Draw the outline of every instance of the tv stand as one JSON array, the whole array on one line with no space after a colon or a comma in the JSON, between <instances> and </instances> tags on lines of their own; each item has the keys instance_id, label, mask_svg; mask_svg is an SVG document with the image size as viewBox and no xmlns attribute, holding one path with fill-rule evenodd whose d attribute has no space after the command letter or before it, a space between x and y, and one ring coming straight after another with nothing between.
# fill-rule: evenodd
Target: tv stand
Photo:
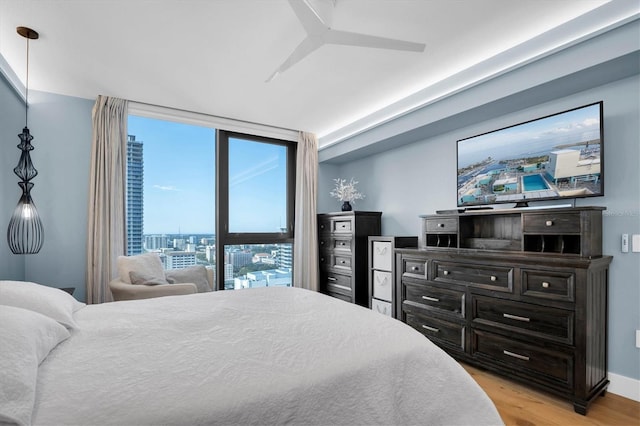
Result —
<instances>
[{"instance_id":1,"label":"tv stand","mask_svg":"<svg viewBox=\"0 0 640 426\"><path fill-rule=\"evenodd\" d=\"M478 206L476 207L469 207L465 208L465 211L476 211L491 210L494 208L490 206Z\"/></svg>"},{"instance_id":2,"label":"tv stand","mask_svg":"<svg viewBox=\"0 0 640 426\"><path fill-rule=\"evenodd\" d=\"M420 249L396 248L396 310L399 319L415 328L455 358L546 390L573 401L575 412L586 414L588 405L607 390L607 315L608 271L612 256L602 256L602 207L561 208L481 211L421 216L422 226Z\"/></svg>"}]
</instances>

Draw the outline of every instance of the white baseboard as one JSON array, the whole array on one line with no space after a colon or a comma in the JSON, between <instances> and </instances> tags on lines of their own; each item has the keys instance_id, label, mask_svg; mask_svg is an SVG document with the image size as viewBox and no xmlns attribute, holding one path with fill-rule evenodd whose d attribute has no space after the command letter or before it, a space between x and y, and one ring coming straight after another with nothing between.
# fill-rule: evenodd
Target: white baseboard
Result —
<instances>
[{"instance_id":1,"label":"white baseboard","mask_svg":"<svg viewBox=\"0 0 640 426\"><path fill-rule=\"evenodd\" d=\"M610 381L608 388L608 392L618 395L640 402L640 380L633 379L628 377L609 372L608 377Z\"/></svg>"}]
</instances>

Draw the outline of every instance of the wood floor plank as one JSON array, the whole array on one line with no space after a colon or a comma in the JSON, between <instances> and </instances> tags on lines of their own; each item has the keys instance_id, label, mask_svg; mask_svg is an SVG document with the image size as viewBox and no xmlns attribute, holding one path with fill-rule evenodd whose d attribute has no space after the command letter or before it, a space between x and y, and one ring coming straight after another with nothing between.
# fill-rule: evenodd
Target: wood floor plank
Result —
<instances>
[{"instance_id":1,"label":"wood floor plank","mask_svg":"<svg viewBox=\"0 0 640 426\"><path fill-rule=\"evenodd\" d=\"M640 426L640 403L608 392L602 397L597 398L589 408L587 417L574 412L572 403L568 401L496 375L490 372L461 363L462 365L483 389L493 401L506 425L525 426L616 426Z\"/></svg>"}]
</instances>

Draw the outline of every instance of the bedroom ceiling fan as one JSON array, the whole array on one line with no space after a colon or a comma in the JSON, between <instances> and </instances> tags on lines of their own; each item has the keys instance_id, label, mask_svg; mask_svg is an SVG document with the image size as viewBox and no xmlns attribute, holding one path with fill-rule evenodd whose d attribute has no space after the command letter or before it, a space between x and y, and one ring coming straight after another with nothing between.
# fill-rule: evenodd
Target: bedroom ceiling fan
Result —
<instances>
[{"instance_id":1,"label":"bedroom ceiling fan","mask_svg":"<svg viewBox=\"0 0 640 426\"><path fill-rule=\"evenodd\" d=\"M333 29L326 24L306 0L289 0L290 5L306 31L307 35L290 55L274 72L265 82L270 82L280 74L325 44L332 44L352 46L396 50L418 52L423 52L426 46L425 44L382 37Z\"/></svg>"}]
</instances>

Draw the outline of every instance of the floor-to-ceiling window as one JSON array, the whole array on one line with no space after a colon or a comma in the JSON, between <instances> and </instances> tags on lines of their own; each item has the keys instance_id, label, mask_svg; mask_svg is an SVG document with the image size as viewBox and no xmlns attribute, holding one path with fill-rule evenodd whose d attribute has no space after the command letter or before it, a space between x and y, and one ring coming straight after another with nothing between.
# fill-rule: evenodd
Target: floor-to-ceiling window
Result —
<instances>
[{"instance_id":1,"label":"floor-to-ceiling window","mask_svg":"<svg viewBox=\"0 0 640 426\"><path fill-rule=\"evenodd\" d=\"M224 283L224 288L241 288L261 286L290 286L292 281L292 258L295 181L295 144L290 142L219 130L217 156L219 160L218 185L218 228L217 233L220 237L220 249L216 257L219 264L231 265L218 272L218 281Z\"/></svg>"},{"instance_id":2,"label":"floor-to-ceiling window","mask_svg":"<svg viewBox=\"0 0 640 426\"><path fill-rule=\"evenodd\" d=\"M290 286L292 281L293 221L295 182L295 143L282 140L229 132L204 126L130 115L128 125L130 152L127 158L127 253L158 252L166 269L176 269L201 264L214 269L217 289L226 289L281 285Z\"/></svg>"}]
</instances>

